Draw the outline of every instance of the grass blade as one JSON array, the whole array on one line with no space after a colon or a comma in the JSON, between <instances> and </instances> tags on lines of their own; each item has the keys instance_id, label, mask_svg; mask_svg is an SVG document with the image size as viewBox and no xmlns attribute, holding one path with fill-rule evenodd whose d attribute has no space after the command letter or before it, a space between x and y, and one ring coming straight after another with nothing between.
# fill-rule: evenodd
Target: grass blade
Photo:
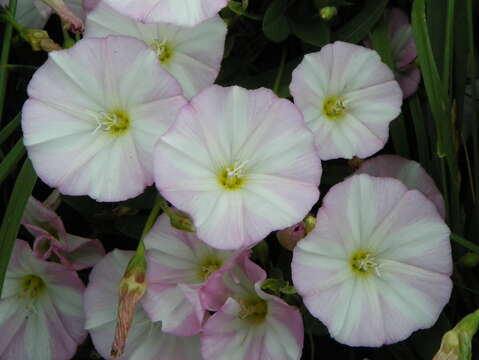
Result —
<instances>
[{"instance_id":1,"label":"grass blade","mask_svg":"<svg viewBox=\"0 0 479 360\"><path fill-rule=\"evenodd\" d=\"M0 229L0 296L2 289L6 272L15 240L19 230L21 221L26 204L36 182L37 176L29 159L26 159L18 176L10 198L8 204Z\"/></svg>"},{"instance_id":2,"label":"grass blade","mask_svg":"<svg viewBox=\"0 0 479 360\"><path fill-rule=\"evenodd\" d=\"M9 122L0 132L0 145L2 145L5 140L18 128L20 124L21 118L20 114L19 114Z\"/></svg>"},{"instance_id":3,"label":"grass blade","mask_svg":"<svg viewBox=\"0 0 479 360\"><path fill-rule=\"evenodd\" d=\"M16 144L9 152L0 164L0 184L2 184L5 179L10 173L14 169L15 165L19 162L24 155L26 150L23 143L23 139L20 139Z\"/></svg>"}]
</instances>

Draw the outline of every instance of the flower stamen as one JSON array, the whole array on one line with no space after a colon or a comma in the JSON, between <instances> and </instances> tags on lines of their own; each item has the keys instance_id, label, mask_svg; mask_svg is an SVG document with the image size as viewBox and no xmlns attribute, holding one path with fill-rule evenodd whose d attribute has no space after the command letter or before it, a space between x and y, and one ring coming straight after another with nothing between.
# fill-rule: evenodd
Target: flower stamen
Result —
<instances>
[{"instance_id":1,"label":"flower stamen","mask_svg":"<svg viewBox=\"0 0 479 360\"><path fill-rule=\"evenodd\" d=\"M168 43L166 39L161 40L159 39L155 39L150 43L150 47L153 49L157 56L159 60L162 64L168 64L170 61L173 55L173 51L172 46Z\"/></svg>"},{"instance_id":2,"label":"flower stamen","mask_svg":"<svg viewBox=\"0 0 479 360\"><path fill-rule=\"evenodd\" d=\"M231 166L227 166L222 170L220 172L218 177L221 185L228 190L236 190L241 187L244 183L246 179L245 178L246 174L245 173L245 167L249 160L246 160L240 163L236 162Z\"/></svg>"},{"instance_id":3,"label":"flower stamen","mask_svg":"<svg viewBox=\"0 0 479 360\"><path fill-rule=\"evenodd\" d=\"M381 265L378 261L376 256L375 256L369 252L362 251L358 251L352 256L350 261L352 270L356 273L362 275L367 275L373 272L379 277L381 277L380 269Z\"/></svg>"},{"instance_id":4,"label":"flower stamen","mask_svg":"<svg viewBox=\"0 0 479 360\"><path fill-rule=\"evenodd\" d=\"M119 135L125 132L130 126L130 117L125 111L121 110L115 110L111 112L99 112L95 117L95 121L97 122L97 126L93 132L94 135L100 130L107 132L112 135Z\"/></svg>"},{"instance_id":5,"label":"flower stamen","mask_svg":"<svg viewBox=\"0 0 479 360\"><path fill-rule=\"evenodd\" d=\"M333 121L338 120L344 116L347 110L343 99L337 96L330 96L325 99L323 106L323 113L329 120Z\"/></svg>"}]
</instances>

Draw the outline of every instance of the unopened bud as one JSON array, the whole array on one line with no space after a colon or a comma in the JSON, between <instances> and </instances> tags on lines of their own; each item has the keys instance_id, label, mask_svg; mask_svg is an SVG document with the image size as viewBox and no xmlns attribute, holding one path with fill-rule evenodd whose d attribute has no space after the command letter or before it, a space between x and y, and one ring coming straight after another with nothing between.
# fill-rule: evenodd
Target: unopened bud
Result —
<instances>
[{"instance_id":1,"label":"unopened bud","mask_svg":"<svg viewBox=\"0 0 479 360\"><path fill-rule=\"evenodd\" d=\"M181 211L174 208L169 208L166 212L169 217L170 221L170 224L175 228L179 230L181 230L189 232L195 232L196 230L195 226L192 219L191 218L187 213Z\"/></svg>"},{"instance_id":2,"label":"unopened bud","mask_svg":"<svg viewBox=\"0 0 479 360\"><path fill-rule=\"evenodd\" d=\"M320 13L321 18L327 21L331 20L331 19L337 15L337 8L333 6L329 6L321 8Z\"/></svg>"},{"instance_id":3,"label":"unopened bud","mask_svg":"<svg viewBox=\"0 0 479 360\"><path fill-rule=\"evenodd\" d=\"M298 242L306 236L306 230L304 221L283 230L278 231L276 234L277 239L283 247L291 251L292 251Z\"/></svg>"},{"instance_id":4,"label":"unopened bud","mask_svg":"<svg viewBox=\"0 0 479 360\"><path fill-rule=\"evenodd\" d=\"M61 46L56 43L51 39L50 39L49 35L47 31L35 29L25 28L22 32L22 36L31 46L34 51L44 51L48 52L62 49Z\"/></svg>"},{"instance_id":5,"label":"unopened bud","mask_svg":"<svg viewBox=\"0 0 479 360\"><path fill-rule=\"evenodd\" d=\"M111 354L113 358L121 357L124 351L129 331L137 305L144 295L147 289L146 278L146 272L147 264L144 255L144 251L138 251L130 261L119 286L119 301L115 337L112 345Z\"/></svg>"},{"instance_id":6,"label":"unopened bud","mask_svg":"<svg viewBox=\"0 0 479 360\"><path fill-rule=\"evenodd\" d=\"M309 214L304 220L306 235L310 233L315 227L316 223L316 219L313 215Z\"/></svg>"},{"instance_id":7,"label":"unopened bud","mask_svg":"<svg viewBox=\"0 0 479 360\"><path fill-rule=\"evenodd\" d=\"M46 4L53 9L56 14L60 17L65 24L65 29L77 34L83 33L84 29L84 25L83 20L76 16L68 7L63 0L41 0Z\"/></svg>"},{"instance_id":8,"label":"unopened bud","mask_svg":"<svg viewBox=\"0 0 479 360\"><path fill-rule=\"evenodd\" d=\"M464 317L454 328L444 334L441 343L440 349L434 357L433 360L470 360L472 357L472 338L477 331L479 324L479 309L477 311Z\"/></svg>"},{"instance_id":9,"label":"unopened bud","mask_svg":"<svg viewBox=\"0 0 479 360\"><path fill-rule=\"evenodd\" d=\"M471 253L467 253L459 259L460 266L461 265L465 267L474 267L478 265L479 263L479 255L475 253L469 252Z\"/></svg>"}]
</instances>

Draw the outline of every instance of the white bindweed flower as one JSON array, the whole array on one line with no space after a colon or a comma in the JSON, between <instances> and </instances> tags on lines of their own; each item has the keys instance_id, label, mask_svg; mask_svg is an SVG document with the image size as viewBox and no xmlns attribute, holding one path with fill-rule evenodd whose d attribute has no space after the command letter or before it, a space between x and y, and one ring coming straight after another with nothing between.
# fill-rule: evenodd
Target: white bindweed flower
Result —
<instances>
[{"instance_id":1,"label":"white bindweed flower","mask_svg":"<svg viewBox=\"0 0 479 360\"><path fill-rule=\"evenodd\" d=\"M123 14L143 23L153 23L164 22L182 26L194 26L205 20L214 16L223 8L227 5L228 0L135 0L105 0L108 5Z\"/></svg>"},{"instance_id":2,"label":"white bindweed flower","mask_svg":"<svg viewBox=\"0 0 479 360\"><path fill-rule=\"evenodd\" d=\"M106 359L111 359L110 352L115 333L118 305L118 289L120 281L134 252L128 251L114 250L105 257L94 267L90 275L90 280L85 293L85 300L86 328L90 333L96 350ZM134 315L132 326L128 334L124 355L117 359L126 360L201 360L199 337L177 337L161 332L161 322L152 322L139 305Z\"/></svg>"},{"instance_id":3,"label":"white bindweed flower","mask_svg":"<svg viewBox=\"0 0 479 360\"><path fill-rule=\"evenodd\" d=\"M0 360L68 360L74 356L78 345L82 343L87 335L84 329L83 299L84 285L76 273L60 265L37 259L27 243L22 240L16 240L14 248L7 271L0 302Z\"/></svg>"},{"instance_id":4,"label":"white bindweed flower","mask_svg":"<svg viewBox=\"0 0 479 360\"><path fill-rule=\"evenodd\" d=\"M250 246L266 237L272 231L285 228L301 221L319 197L318 187L321 175L321 165L314 148L312 134L306 126L298 109L288 100L280 99L269 90L261 89L251 91L238 87L223 88L218 86L211 86L195 96L187 106L183 107L177 120L157 144L155 151L155 182L161 193L177 208L192 216L199 238L215 248L231 250Z\"/></svg>"},{"instance_id":5,"label":"white bindweed flower","mask_svg":"<svg viewBox=\"0 0 479 360\"><path fill-rule=\"evenodd\" d=\"M87 195L99 201L120 201L137 196L153 182L152 155L154 144L173 122L179 110L186 102L179 85L160 65L153 50L141 41L130 37L115 36L101 39L93 38L81 40L71 49L51 52L48 61L35 73L28 87L29 98L24 105L22 113L22 125L25 145L37 173L45 183L65 194L72 195Z\"/></svg>"},{"instance_id":6,"label":"white bindweed flower","mask_svg":"<svg viewBox=\"0 0 479 360\"><path fill-rule=\"evenodd\" d=\"M145 238L148 265L146 277L148 288L143 301L144 308L153 321L162 321L163 331L181 336L193 335L199 333L206 318L206 311L202 305L199 296L199 291L225 272L233 265L240 253L231 251L222 251L211 248L199 239L194 233L178 230L172 227L168 215L162 214Z\"/></svg>"},{"instance_id":7,"label":"white bindweed flower","mask_svg":"<svg viewBox=\"0 0 479 360\"><path fill-rule=\"evenodd\" d=\"M320 158L326 160L337 158L368 157L383 148L388 138L388 124L399 115L402 102L402 93L392 71L383 63L376 52L361 46L338 41L322 48L319 52L305 55L304 59L294 71L290 88L295 104L302 110L305 120L315 135L315 142Z\"/></svg>"},{"instance_id":8,"label":"white bindweed flower","mask_svg":"<svg viewBox=\"0 0 479 360\"><path fill-rule=\"evenodd\" d=\"M222 59L226 34L226 25L220 17L216 16L192 28L182 27L166 23L144 24L133 19L120 14L103 1L87 16L85 37L101 37L111 35L122 35L131 36L142 40L154 50L161 65L178 80L183 89L185 96L190 97L194 95L204 88L212 84L218 75Z\"/></svg>"},{"instance_id":9,"label":"white bindweed flower","mask_svg":"<svg viewBox=\"0 0 479 360\"><path fill-rule=\"evenodd\" d=\"M375 347L404 340L415 330L431 327L449 300L452 288L450 276L452 272L452 259L449 238L450 232L433 203L417 190L409 190L397 180L390 178L378 178L363 174L353 176L332 188L325 197L318 212L316 228L295 246L292 267L293 282L309 311L327 326L332 337L346 345Z\"/></svg>"}]
</instances>

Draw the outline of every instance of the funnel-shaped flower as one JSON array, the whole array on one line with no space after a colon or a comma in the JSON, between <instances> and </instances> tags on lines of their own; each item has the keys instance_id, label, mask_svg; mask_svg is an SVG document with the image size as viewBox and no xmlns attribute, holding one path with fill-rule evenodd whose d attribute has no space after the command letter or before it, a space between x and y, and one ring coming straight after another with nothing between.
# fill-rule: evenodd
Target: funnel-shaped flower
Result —
<instances>
[{"instance_id":1,"label":"funnel-shaped flower","mask_svg":"<svg viewBox=\"0 0 479 360\"><path fill-rule=\"evenodd\" d=\"M442 217L445 218L445 207L443 197L432 179L422 167L419 163L394 155L381 155L364 161L361 166L356 172L356 174L366 174L378 177L391 177L401 181L407 188L411 190L415 189L421 192L436 205L437 209Z\"/></svg>"},{"instance_id":2,"label":"funnel-shaped flower","mask_svg":"<svg viewBox=\"0 0 479 360\"><path fill-rule=\"evenodd\" d=\"M37 173L44 182L65 194L74 195L87 195L99 201L121 201L138 195L153 182L152 165L152 155L154 144L173 122L180 108L186 101L177 82L160 65L154 52L143 42L130 37L110 37L101 39L93 38L81 40L68 50L51 52L48 60L34 75L28 87L29 98L23 107L22 124L25 145Z\"/></svg>"},{"instance_id":3,"label":"funnel-shaped flower","mask_svg":"<svg viewBox=\"0 0 479 360\"><path fill-rule=\"evenodd\" d=\"M182 27L164 23L152 24L143 24L120 14L102 1L87 17L85 37L101 37L111 35L122 35L131 36L142 40L156 52L160 63L182 86L185 96L191 97L214 82L218 74L223 54L226 31L226 25L220 17L216 16L192 28Z\"/></svg>"},{"instance_id":4,"label":"funnel-shaped flower","mask_svg":"<svg viewBox=\"0 0 479 360\"><path fill-rule=\"evenodd\" d=\"M61 265L39 260L33 254L28 244L22 240L17 240L9 264L0 302L0 359L9 360L36 360L43 359L64 360L71 359L75 354L78 344L82 343L86 336L84 329L84 316L82 307L84 286L75 272L67 269Z\"/></svg>"},{"instance_id":5,"label":"funnel-shaped flower","mask_svg":"<svg viewBox=\"0 0 479 360\"><path fill-rule=\"evenodd\" d=\"M319 197L318 186L321 174L321 166L314 149L312 135L305 125L300 113L290 101L276 97L270 90L262 89L249 91L239 87L224 88L212 85L193 98L191 102L182 109L176 122L158 143L155 152L155 182L164 197L179 209L191 215L195 224L199 238L218 249L238 249L250 246L266 237L271 231L285 228L301 221Z\"/></svg>"},{"instance_id":6,"label":"funnel-shaped flower","mask_svg":"<svg viewBox=\"0 0 479 360\"><path fill-rule=\"evenodd\" d=\"M61 263L67 267L76 270L81 270L93 266L104 256L105 252L101 242L97 239L91 239L73 235L67 233L62 220L55 212L44 204L30 196L26 207L22 222L26 229L36 238L33 247L35 255L43 260L52 259Z\"/></svg>"},{"instance_id":7,"label":"funnel-shaped flower","mask_svg":"<svg viewBox=\"0 0 479 360\"><path fill-rule=\"evenodd\" d=\"M293 283L309 311L327 326L332 337L342 343L352 346L379 346L400 341L406 338L414 331L432 326L450 297L452 284L449 277L452 271L451 249L449 239L450 232L433 203L417 190L409 190L397 180L390 178L378 178L363 174L353 176L332 188L325 197L318 213L316 227L307 237L299 242L294 251L292 266Z\"/></svg>"},{"instance_id":8,"label":"funnel-shaped flower","mask_svg":"<svg viewBox=\"0 0 479 360\"><path fill-rule=\"evenodd\" d=\"M301 315L297 309L287 304L277 297L267 294L261 290L261 285L266 277L265 272L244 255L231 271L222 275L222 282L212 282L201 291L202 302L211 310L217 311L205 324L201 338L203 359L228 360L261 360L265 359L284 360L297 360L301 357L303 342L303 325Z\"/></svg>"},{"instance_id":9,"label":"funnel-shaped flower","mask_svg":"<svg viewBox=\"0 0 479 360\"><path fill-rule=\"evenodd\" d=\"M197 238L196 234L183 231L173 228L167 215L163 214L159 218L154 226L145 238L145 245L148 250L147 255L148 264L147 277L148 289L142 304L153 321L162 321L163 331L182 336L187 336L199 333L201 329L205 315L205 310L201 304L199 297L199 290L229 269L237 258L238 253L213 249Z\"/></svg>"},{"instance_id":10,"label":"funnel-shaped flower","mask_svg":"<svg viewBox=\"0 0 479 360\"><path fill-rule=\"evenodd\" d=\"M156 23L163 22L183 26L193 26L215 15L223 8L227 5L228 0L132 0L103 0L110 6L121 13L143 23Z\"/></svg>"},{"instance_id":11,"label":"funnel-shaped flower","mask_svg":"<svg viewBox=\"0 0 479 360\"><path fill-rule=\"evenodd\" d=\"M118 294L120 281L134 252L128 251L114 250L95 266L90 275L90 280L85 295L85 311L87 319L86 328L90 333L96 350L106 359L111 359L110 352L115 334L115 328L118 305ZM199 337L177 337L161 332L161 322L152 322L139 306L134 315L132 326L128 335L124 354L118 359L127 360L201 360Z\"/></svg>"},{"instance_id":12,"label":"funnel-shaped flower","mask_svg":"<svg viewBox=\"0 0 479 360\"><path fill-rule=\"evenodd\" d=\"M387 140L389 123L399 115L402 101L402 92L391 70L383 63L376 52L361 46L337 41L322 48L319 52L306 55L301 63L294 71L290 87L295 103L302 111L308 126L312 129L320 158L326 160L337 158L367 157L382 149Z\"/></svg>"}]
</instances>

